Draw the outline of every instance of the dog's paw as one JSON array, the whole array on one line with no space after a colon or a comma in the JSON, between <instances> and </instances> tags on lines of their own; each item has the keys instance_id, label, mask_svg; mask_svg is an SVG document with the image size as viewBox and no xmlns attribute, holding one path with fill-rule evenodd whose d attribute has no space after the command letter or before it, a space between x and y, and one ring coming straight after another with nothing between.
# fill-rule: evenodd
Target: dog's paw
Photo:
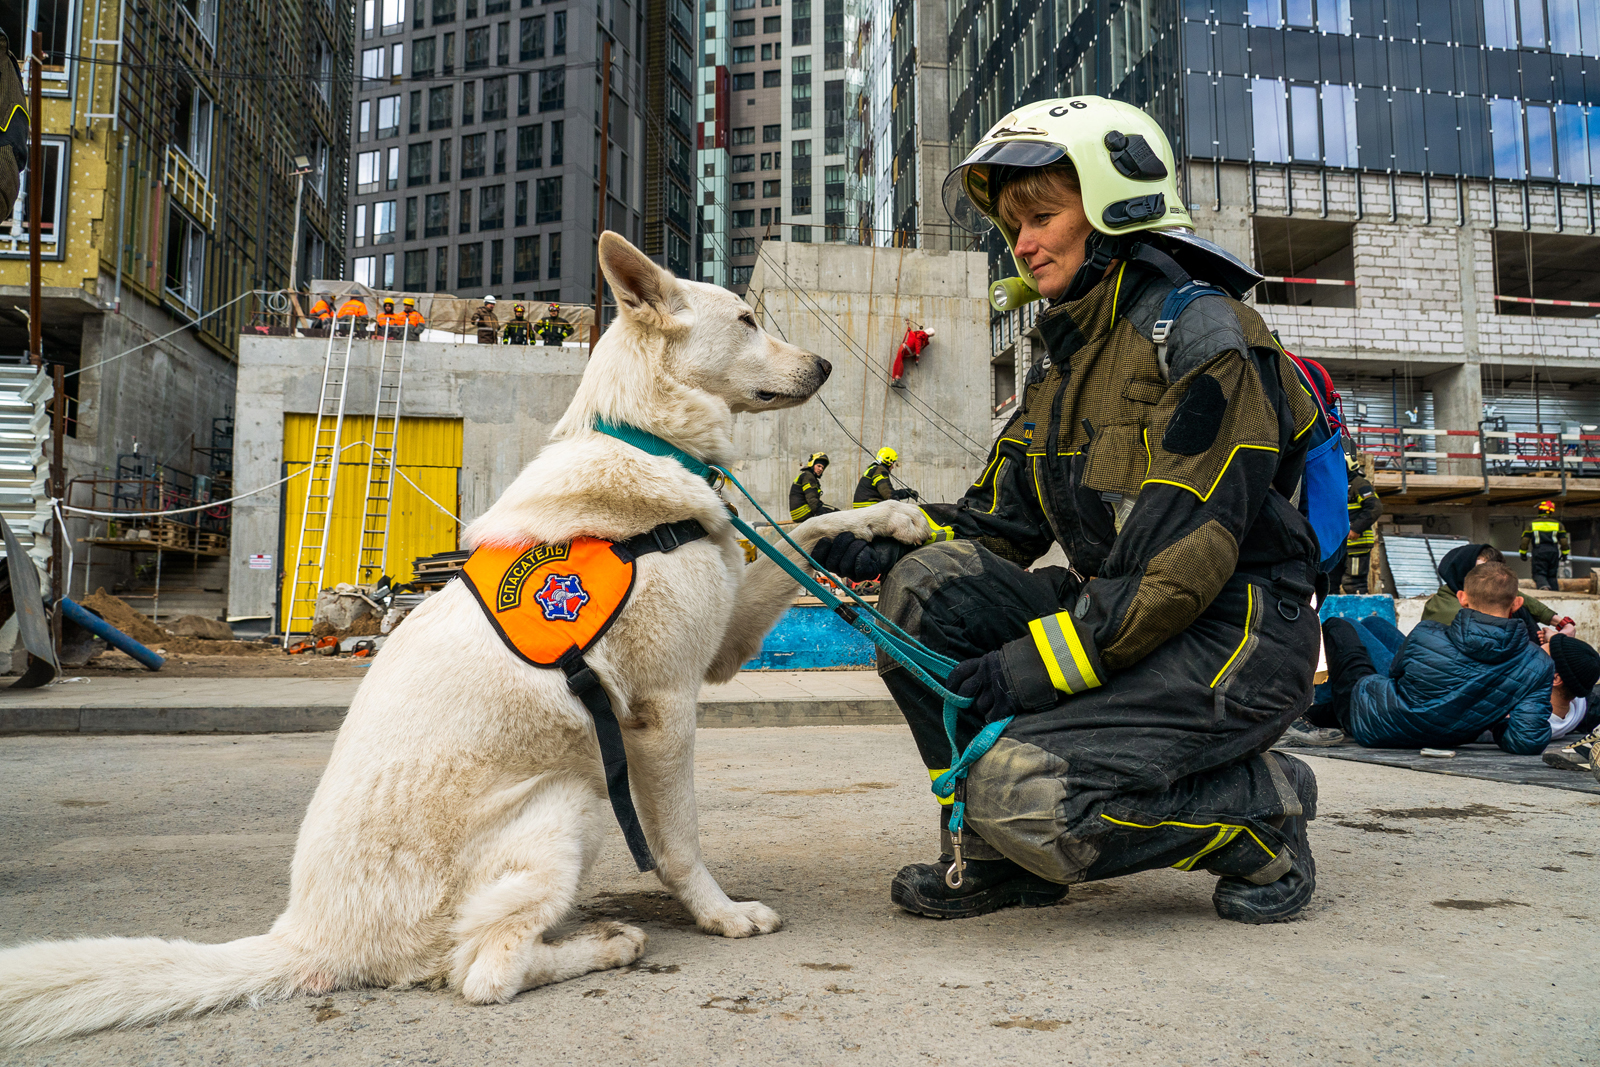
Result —
<instances>
[{"instance_id":1,"label":"dog's paw","mask_svg":"<svg viewBox=\"0 0 1600 1067\"><path fill-rule=\"evenodd\" d=\"M920 508L901 501L884 501L853 513L863 520L864 531L856 530L857 535L867 539L878 538L891 538L909 544L920 544L925 543L932 532L927 518Z\"/></svg>"},{"instance_id":2,"label":"dog's paw","mask_svg":"<svg viewBox=\"0 0 1600 1067\"><path fill-rule=\"evenodd\" d=\"M706 932L730 938L743 938L776 931L782 924L781 917L774 911L758 901L738 902L730 901L725 909L701 917L697 920L699 928Z\"/></svg>"},{"instance_id":3,"label":"dog's paw","mask_svg":"<svg viewBox=\"0 0 1600 1067\"><path fill-rule=\"evenodd\" d=\"M585 929L592 932L593 939L599 942L596 960L598 969L616 968L633 963L642 955L648 942L648 935L641 929L625 924L607 921L593 924Z\"/></svg>"}]
</instances>

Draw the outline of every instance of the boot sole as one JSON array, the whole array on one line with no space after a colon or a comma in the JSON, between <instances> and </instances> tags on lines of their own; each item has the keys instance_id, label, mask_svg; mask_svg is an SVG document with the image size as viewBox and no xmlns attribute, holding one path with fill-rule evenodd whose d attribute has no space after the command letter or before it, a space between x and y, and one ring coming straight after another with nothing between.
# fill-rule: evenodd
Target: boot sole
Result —
<instances>
[{"instance_id":1,"label":"boot sole","mask_svg":"<svg viewBox=\"0 0 1600 1067\"><path fill-rule=\"evenodd\" d=\"M1271 908L1261 909L1248 906L1244 901L1234 899L1225 893L1221 880L1213 896L1213 902L1216 913L1221 919L1252 925L1260 925L1290 921L1299 917L1314 896L1315 883L1313 878L1304 883L1304 888L1294 896Z\"/></svg>"},{"instance_id":2,"label":"boot sole","mask_svg":"<svg viewBox=\"0 0 1600 1067\"><path fill-rule=\"evenodd\" d=\"M919 893L913 885L897 876L891 884L891 901L904 911L934 919L956 919L980 916L1010 907L1039 908L1057 904L1068 895L1068 886L1041 881L1008 882L955 901L928 900Z\"/></svg>"},{"instance_id":3,"label":"boot sole","mask_svg":"<svg viewBox=\"0 0 1600 1067\"><path fill-rule=\"evenodd\" d=\"M1592 769L1590 761L1577 759L1577 757L1558 750L1557 752L1548 752L1543 754L1543 762L1552 767L1557 769L1573 771L1584 771Z\"/></svg>"}]
</instances>

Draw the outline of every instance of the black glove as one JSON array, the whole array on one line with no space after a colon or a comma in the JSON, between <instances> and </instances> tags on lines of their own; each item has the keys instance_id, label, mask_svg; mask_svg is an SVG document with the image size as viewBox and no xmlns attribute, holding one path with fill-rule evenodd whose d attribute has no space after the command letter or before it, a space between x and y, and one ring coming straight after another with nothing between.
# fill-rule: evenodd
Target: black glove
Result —
<instances>
[{"instance_id":1,"label":"black glove","mask_svg":"<svg viewBox=\"0 0 1600 1067\"><path fill-rule=\"evenodd\" d=\"M920 495L913 489L905 488L894 491L893 498L898 501L911 500L920 500Z\"/></svg>"},{"instance_id":2,"label":"black glove","mask_svg":"<svg viewBox=\"0 0 1600 1067\"><path fill-rule=\"evenodd\" d=\"M865 541L848 532L816 542L811 555L822 567L843 578L854 581L879 578L915 547L890 539Z\"/></svg>"},{"instance_id":3,"label":"black glove","mask_svg":"<svg viewBox=\"0 0 1600 1067\"><path fill-rule=\"evenodd\" d=\"M1000 651L993 651L979 657L963 661L954 668L946 681L946 687L962 697L973 698L974 702L969 711L987 723L1020 714L1022 710L1006 684Z\"/></svg>"}]
</instances>

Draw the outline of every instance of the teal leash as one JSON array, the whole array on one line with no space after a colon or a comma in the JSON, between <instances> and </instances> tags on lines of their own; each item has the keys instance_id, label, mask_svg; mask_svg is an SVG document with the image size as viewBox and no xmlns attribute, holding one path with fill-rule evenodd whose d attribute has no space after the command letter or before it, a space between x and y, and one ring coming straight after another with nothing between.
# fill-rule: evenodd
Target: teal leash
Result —
<instances>
[{"instance_id":1,"label":"teal leash","mask_svg":"<svg viewBox=\"0 0 1600 1067\"><path fill-rule=\"evenodd\" d=\"M931 782L936 797L953 802L948 825L952 841L953 861L945 876L951 889L960 888L965 864L962 854L966 777L971 767L989 751L1013 719L1009 717L986 724L963 751L955 736L959 711L973 704L942 685L958 662L929 649L883 615L834 575L837 585L856 605L847 605L735 513L729 519L736 530L838 616L907 669L943 701L943 723L951 748L951 766ZM819 573L832 574L802 549L728 470L703 462L657 436L629 425L617 425L597 418L594 429L650 454L671 459L715 487L719 480L732 484L796 553Z\"/></svg>"}]
</instances>

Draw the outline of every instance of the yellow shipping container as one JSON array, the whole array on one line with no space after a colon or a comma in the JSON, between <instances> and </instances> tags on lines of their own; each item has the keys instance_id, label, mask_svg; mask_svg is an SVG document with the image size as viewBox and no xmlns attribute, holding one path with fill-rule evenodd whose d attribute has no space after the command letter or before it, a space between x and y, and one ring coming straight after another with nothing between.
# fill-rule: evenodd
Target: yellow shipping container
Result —
<instances>
[{"instance_id":1,"label":"yellow shipping container","mask_svg":"<svg viewBox=\"0 0 1600 1067\"><path fill-rule=\"evenodd\" d=\"M366 499L366 482L373 421L370 416L346 416L341 437L342 459L337 476L322 584L323 588L358 580L358 557ZM458 480L463 451L460 419L401 417L395 450L398 470L441 505L459 513ZM396 474L388 523L387 573L398 583L411 581L413 559L458 548L457 523ZM284 534L279 556L285 563L280 605L286 605L298 552L307 481L302 477L287 482L284 500ZM316 420L314 414L285 414L284 446L285 474L306 470L311 460ZM290 631L307 632L313 623L314 603L296 603Z\"/></svg>"}]
</instances>

